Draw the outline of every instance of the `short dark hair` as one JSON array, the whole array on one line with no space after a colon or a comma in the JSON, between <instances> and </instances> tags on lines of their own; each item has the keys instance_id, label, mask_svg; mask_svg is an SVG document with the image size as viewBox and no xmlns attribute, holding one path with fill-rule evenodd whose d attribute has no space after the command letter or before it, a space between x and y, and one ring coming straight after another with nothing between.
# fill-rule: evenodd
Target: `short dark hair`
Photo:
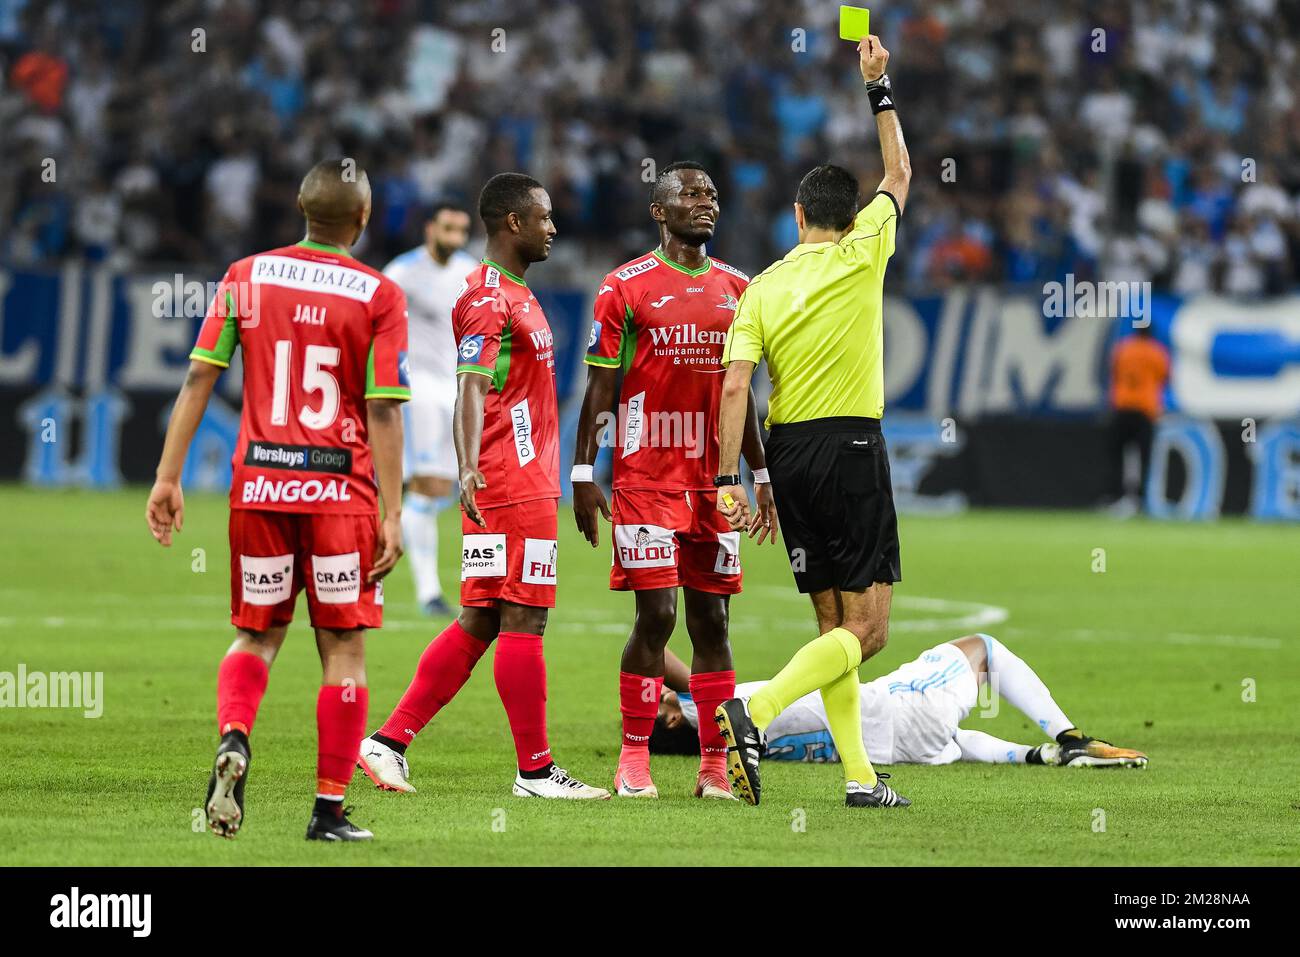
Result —
<instances>
[{"instance_id":1,"label":"short dark hair","mask_svg":"<svg viewBox=\"0 0 1300 957\"><path fill-rule=\"evenodd\" d=\"M469 214L465 204L459 201L451 199L442 199L434 202L428 209L426 217L426 221L431 221L437 219L441 212L448 211Z\"/></svg>"},{"instance_id":2,"label":"short dark hair","mask_svg":"<svg viewBox=\"0 0 1300 957\"><path fill-rule=\"evenodd\" d=\"M859 200L859 185L855 176L844 168L830 164L824 164L809 171L800 182L795 201L803 207L806 225L842 231L848 229L858 212Z\"/></svg>"},{"instance_id":3,"label":"short dark hair","mask_svg":"<svg viewBox=\"0 0 1300 957\"><path fill-rule=\"evenodd\" d=\"M668 198L666 194L670 174L682 170L697 170L709 176L708 172L703 165L695 161L686 160L674 162L660 170L651 188L649 200L653 203L662 203Z\"/></svg>"},{"instance_id":4,"label":"short dark hair","mask_svg":"<svg viewBox=\"0 0 1300 957\"><path fill-rule=\"evenodd\" d=\"M659 716L655 720L648 743L649 752L657 754L696 756L700 755L700 744L698 730L684 719L674 728L669 728L663 717Z\"/></svg>"},{"instance_id":5,"label":"short dark hair","mask_svg":"<svg viewBox=\"0 0 1300 957\"><path fill-rule=\"evenodd\" d=\"M506 218L511 212L522 215L532 200L530 194L533 189L543 188L541 183L533 177L521 173L507 172L494 175L484 185L479 195L478 206L479 215L490 234L498 231Z\"/></svg>"}]
</instances>

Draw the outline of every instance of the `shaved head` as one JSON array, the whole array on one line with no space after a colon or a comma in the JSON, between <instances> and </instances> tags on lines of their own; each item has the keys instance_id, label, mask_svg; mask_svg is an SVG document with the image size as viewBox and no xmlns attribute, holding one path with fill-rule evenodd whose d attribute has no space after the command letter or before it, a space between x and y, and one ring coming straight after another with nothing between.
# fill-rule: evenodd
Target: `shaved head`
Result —
<instances>
[{"instance_id":1,"label":"shaved head","mask_svg":"<svg viewBox=\"0 0 1300 957\"><path fill-rule=\"evenodd\" d=\"M371 190L366 172L351 159L333 159L319 162L304 177L299 190L299 205L310 226L320 226L329 229L344 229L359 225L358 235L369 216L371 200Z\"/></svg>"}]
</instances>

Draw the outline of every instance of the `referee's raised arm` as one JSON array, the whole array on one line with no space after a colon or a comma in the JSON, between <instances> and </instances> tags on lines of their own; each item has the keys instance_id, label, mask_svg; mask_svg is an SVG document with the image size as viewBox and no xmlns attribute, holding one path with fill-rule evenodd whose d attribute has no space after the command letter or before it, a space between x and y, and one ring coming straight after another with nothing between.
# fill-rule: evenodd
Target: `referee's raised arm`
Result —
<instances>
[{"instance_id":1,"label":"referee's raised arm","mask_svg":"<svg viewBox=\"0 0 1300 957\"><path fill-rule=\"evenodd\" d=\"M888 193L895 200L897 212L900 216L906 204L911 175L910 159L895 106L892 85L885 71L889 55L877 36L871 35L861 41L858 48L860 56L860 68L875 117L884 166L884 176L876 192Z\"/></svg>"},{"instance_id":2,"label":"referee's raised arm","mask_svg":"<svg viewBox=\"0 0 1300 957\"><path fill-rule=\"evenodd\" d=\"M819 689L846 778L846 805L858 807L890 807L910 803L877 777L863 744L857 667L886 644L893 583L901 579L900 551L887 452L880 424L883 413L883 279L910 182L910 164L895 106L894 90L884 70L890 54L874 35L858 44L859 65L880 138L885 174L876 193L859 209L859 183L849 171L827 163L808 172L799 183L794 208L800 243L752 280L739 301L722 355L727 371L720 401L718 504L735 530L748 522L748 503L739 478L739 456L750 377L764 359L773 387L769 402L767 468L796 587L811 597L821 635L798 650L784 669L750 698L726 701L714 715L728 745L731 780L743 798L758 804L760 734L780 712L801 697Z\"/></svg>"}]
</instances>

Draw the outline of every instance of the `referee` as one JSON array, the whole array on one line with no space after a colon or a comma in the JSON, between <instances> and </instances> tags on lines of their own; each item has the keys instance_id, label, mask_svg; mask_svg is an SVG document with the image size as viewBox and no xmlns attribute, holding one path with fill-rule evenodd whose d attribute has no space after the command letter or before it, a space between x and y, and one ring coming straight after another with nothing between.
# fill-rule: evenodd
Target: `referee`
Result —
<instances>
[{"instance_id":1,"label":"referee","mask_svg":"<svg viewBox=\"0 0 1300 957\"><path fill-rule=\"evenodd\" d=\"M780 522L799 592L811 594L821 636L802 647L768 685L748 699L730 699L715 715L729 747L728 762L733 785L751 805L760 802L758 762L763 731L780 712L800 697L819 688L846 777L846 805L856 807L904 806L911 803L879 779L866 754L861 728L858 666L886 644L893 582L900 580L899 545L887 454L880 426L883 404L882 282L910 181L909 161L885 68L890 53L871 35L859 44L860 65L881 143L885 176L871 201L858 211L859 185L851 173L832 164L814 168L800 182L794 208L800 243L754 279L741 298L722 355L726 372L719 419L720 450L719 503L734 530L748 526L750 509L739 475L739 457L751 377L764 357L774 386L769 403L767 461Z\"/></svg>"}]
</instances>

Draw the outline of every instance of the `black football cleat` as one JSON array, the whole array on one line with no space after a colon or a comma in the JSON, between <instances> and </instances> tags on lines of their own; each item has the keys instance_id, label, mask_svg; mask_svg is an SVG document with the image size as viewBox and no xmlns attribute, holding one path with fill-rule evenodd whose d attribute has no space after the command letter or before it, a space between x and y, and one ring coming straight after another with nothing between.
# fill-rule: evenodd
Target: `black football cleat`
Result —
<instances>
[{"instance_id":1,"label":"black football cleat","mask_svg":"<svg viewBox=\"0 0 1300 957\"><path fill-rule=\"evenodd\" d=\"M733 787L743 800L752 805L758 805L761 797L761 783L759 769L759 761L764 748L763 736L751 718L748 707L748 699L732 698L722 703L715 711L715 720L727 746L728 776Z\"/></svg>"},{"instance_id":2,"label":"black football cleat","mask_svg":"<svg viewBox=\"0 0 1300 957\"><path fill-rule=\"evenodd\" d=\"M306 840L339 841L367 841L373 839L373 832L356 826L349 820L347 814L354 809L348 806L336 812L332 809L327 810L315 809L310 820L306 834Z\"/></svg>"},{"instance_id":3,"label":"black football cleat","mask_svg":"<svg viewBox=\"0 0 1300 957\"><path fill-rule=\"evenodd\" d=\"M845 806L850 807L903 807L910 806L912 802L895 791L883 781L891 776L887 773L878 773L875 786L869 789L855 781L847 781Z\"/></svg>"},{"instance_id":4,"label":"black football cleat","mask_svg":"<svg viewBox=\"0 0 1300 957\"><path fill-rule=\"evenodd\" d=\"M1103 740L1090 737L1075 729L1069 729L1056 737L1060 750L1059 765L1071 767L1146 767L1149 757L1140 751L1117 747Z\"/></svg>"},{"instance_id":5,"label":"black football cleat","mask_svg":"<svg viewBox=\"0 0 1300 957\"><path fill-rule=\"evenodd\" d=\"M205 801L205 809L208 825L215 835L232 839L241 827L244 814L244 790L251 753L247 737L240 731L230 731L222 737L217 751Z\"/></svg>"}]
</instances>

